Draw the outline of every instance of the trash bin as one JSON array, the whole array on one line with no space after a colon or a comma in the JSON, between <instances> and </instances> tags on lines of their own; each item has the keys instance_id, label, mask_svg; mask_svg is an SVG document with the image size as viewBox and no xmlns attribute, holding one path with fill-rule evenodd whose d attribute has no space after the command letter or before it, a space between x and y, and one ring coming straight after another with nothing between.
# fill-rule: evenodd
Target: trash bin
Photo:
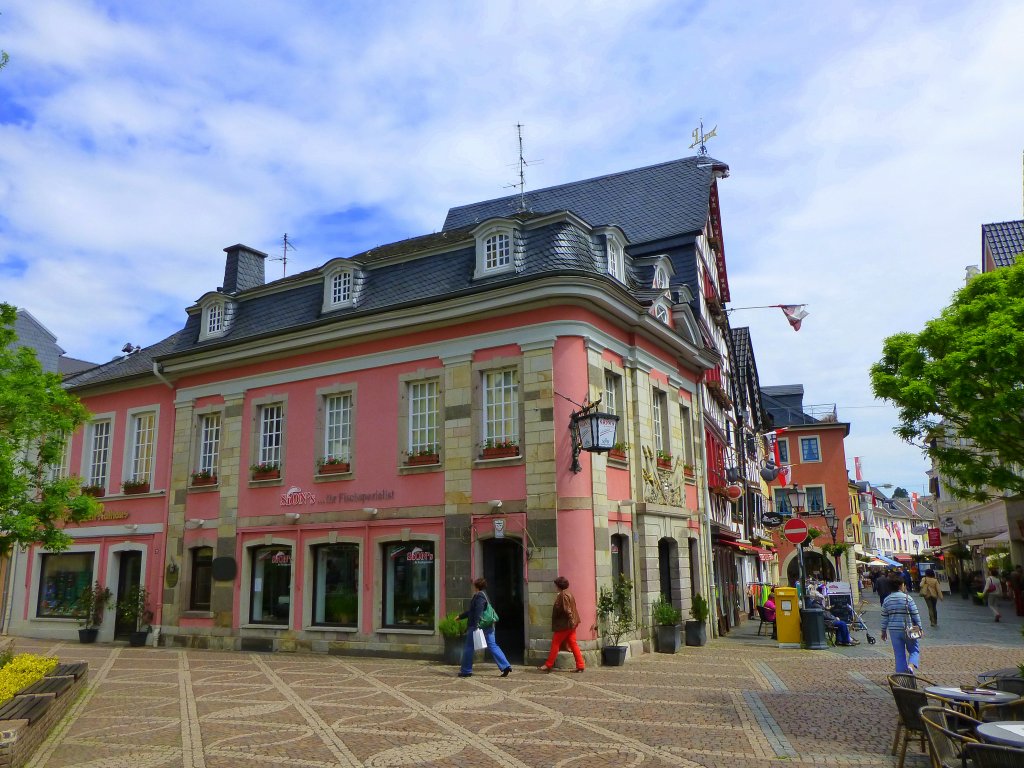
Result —
<instances>
[{"instance_id":1,"label":"trash bin","mask_svg":"<svg viewBox=\"0 0 1024 768\"><path fill-rule=\"evenodd\" d=\"M803 608L800 612L800 620L802 633L808 649L815 650L827 650L828 646L826 641L825 634L824 611L820 608Z\"/></svg>"},{"instance_id":2,"label":"trash bin","mask_svg":"<svg viewBox=\"0 0 1024 768\"><path fill-rule=\"evenodd\" d=\"M796 589L789 587L776 587L775 592L776 614L776 632L779 648L799 648L801 643L801 631L799 615L799 606Z\"/></svg>"}]
</instances>

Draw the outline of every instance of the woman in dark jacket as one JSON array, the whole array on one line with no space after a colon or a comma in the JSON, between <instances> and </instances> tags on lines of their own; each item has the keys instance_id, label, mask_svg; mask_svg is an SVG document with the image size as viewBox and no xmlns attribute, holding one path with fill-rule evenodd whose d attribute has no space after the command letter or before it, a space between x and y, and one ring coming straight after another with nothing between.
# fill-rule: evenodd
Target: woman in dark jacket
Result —
<instances>
[{"instance_id":1,"label":"woman in dark jacket","mask_svg":"<svg viewBox=\"0 0 1024 768\"><path fill-rule=\"evenodd\" d=\"M473 583L475 591L470 603L468 610L459 615L458 619L468 619L468 628L458 677L470 677L473 673L474 648L473 633L479 626L481 617L488 604L488 599L484 591L487 585L485 578L478 578ZM487 643L487 647L501 672L502 677L508 676L512 669L503 652L497 644L495 638L495 626L480 627L484 634Z\"/></svg>"}]
</instances>

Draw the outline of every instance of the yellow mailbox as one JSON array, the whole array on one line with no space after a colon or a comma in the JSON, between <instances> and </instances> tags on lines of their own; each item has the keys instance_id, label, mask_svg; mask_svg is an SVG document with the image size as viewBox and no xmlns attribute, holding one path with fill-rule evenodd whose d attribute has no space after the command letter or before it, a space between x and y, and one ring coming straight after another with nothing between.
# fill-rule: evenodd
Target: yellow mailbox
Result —
<instances>
[{"instance_id":1,"label":"yellow mailbox","mask_svg":"<svg viewBox=\"0 0 1024 768\"><path fill-rule=\"evenodd\" d=\"M779 648L801 647L801 631L798 590L790 587L776 587L775 592L776 616L776 628Z\"/></svg>"}]
</instances>

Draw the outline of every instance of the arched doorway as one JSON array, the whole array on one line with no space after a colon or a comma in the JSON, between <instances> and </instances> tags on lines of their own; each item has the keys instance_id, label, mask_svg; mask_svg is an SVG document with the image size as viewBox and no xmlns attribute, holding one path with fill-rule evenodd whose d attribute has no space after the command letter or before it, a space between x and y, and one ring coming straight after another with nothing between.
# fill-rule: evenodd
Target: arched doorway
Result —
<instances>
[{"instance_id":1,"label":"arched doorway","mask_svg":"<svg viewBox=\"0 0 1024 768\"><path fill-rule=\"evenodd\" d=\"M512 664L522 664L524 660L525 640L524 610L525 604L525 587L523 577L523 547L519 540L512 538L491 538L480 540L483 576L488 583L487 594L500 618L496 626L496 641Z\"/></svg>"},{"instance_id":2,"label":"arched doorway","mask_svg":"<svg viewBox=\"0 0 1024 768\"><path fill-rule=\"evenodd\" d=\"M835 568L830 558L819 552L805 549L804 553L805 571L808 579L831 581L835 581ZM794 554L787 567L787 577L789 585L794 585L799 582L799 556Z\"/></svg>"}]
</instances>

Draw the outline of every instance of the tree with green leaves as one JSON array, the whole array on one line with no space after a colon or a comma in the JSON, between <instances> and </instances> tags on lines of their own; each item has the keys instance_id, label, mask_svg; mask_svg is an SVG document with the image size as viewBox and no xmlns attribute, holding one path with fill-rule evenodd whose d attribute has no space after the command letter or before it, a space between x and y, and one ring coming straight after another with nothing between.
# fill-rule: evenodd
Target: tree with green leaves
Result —
<instances>
[{"instance_id":1,"label":"tree with green leaves","mask_svg":"<svg viewBox=\"0 0 1024 768\"><path fill-rule=\"evenodd\" d=\"M896 487L892 494L892 498L905 498L903 499L909 498L909 492L905 489L901 487Z\"/></svg>"},{"instance_id":2,"label":"tree with green leaves","mask_svg":"<svg viewBox=\"0 0 1024 768\"><path fill-rule=\"evenodd\" d=\"M27 347L14 348L16 309L0 302L0 554L7 554L13 546L26 546L37 543L53 551L65 549L72 540L61 528L61 524L82 522L95 516L103 508L93 497L81 495L81 479L74 477L61 477L53 469L61 465L66 444L75 430L89 417L88 411L76 397L64 389L58 374L44 372L33 350Z\"/></svg>"},{"instance_id":3,"label":"tree with green leaves","mask_svg":"<svg viewBox=\"0 0 1024 768\"><path fill-rule=\"evenodd\" d=\"M1024 336L1024 261L1019 257L1015 265L976 276L953 296L952 303L918 333L899 333L884 340L882 359L870 368L874 395L893 403L899 411L899 423L894 432L909 443L920 445L932 461L955 497L980 501L1008 494L1015 497L1024 494Z\"/></svg>"}]
</instances>

